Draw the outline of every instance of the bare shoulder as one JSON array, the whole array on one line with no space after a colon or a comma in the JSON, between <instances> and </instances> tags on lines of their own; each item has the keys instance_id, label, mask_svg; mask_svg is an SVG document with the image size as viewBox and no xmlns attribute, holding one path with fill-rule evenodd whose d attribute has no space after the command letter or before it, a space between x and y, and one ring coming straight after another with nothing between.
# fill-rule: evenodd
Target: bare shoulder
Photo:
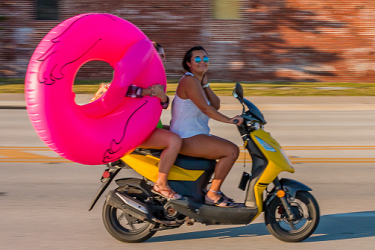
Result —
<instances>
[{"instance_id":1,"label":"bare shoulder","mask_svg":"<svg viewBox=\"0 0 375 250\"><path fill-rule=\"evenodd\" d=\"M197 92L199 89L199 82L197 78L193 76L185 75L180 81L176 90L179 97L183 99L190 99L189 96L193 95L193 93Z\"/></svg>"},{"instance_id":2,"label":"bare shoulder","mask_svg":"<svg viewBox=\"0 0 375 250\"><path fill-rule=\"evenodd\" d=\"M188 88L197 85L195 86L199 86L199 82L197 78L193 76L187 75L186 75L180 80L179 85L185 87L183 88L188 87Z\"/></svg>"}]
</instances>

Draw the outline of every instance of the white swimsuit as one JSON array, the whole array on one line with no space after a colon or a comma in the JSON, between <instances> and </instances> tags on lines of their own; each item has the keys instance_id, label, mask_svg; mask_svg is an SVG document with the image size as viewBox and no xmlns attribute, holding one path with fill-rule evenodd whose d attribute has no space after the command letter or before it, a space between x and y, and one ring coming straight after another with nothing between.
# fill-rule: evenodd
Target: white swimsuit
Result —
<instances>
[{"instance_id":1,"label":"white swimsuit","mask_svg":"<svg viewBox=\"0 0 375 250\"><path fill-rule=\"evenodd\" d=\"M209 134L210 130L208 123L209 117L202 112L190 99L182 99L178 96L176 91L174 99L172 103L172 118L171 123L170 130L176 133L182 137L180 138L188 138L200 134ZM183 77L187 75L194 76L191 72L187 72ZM208 104L211 103L206 99Z\"/></svg>"}]
</instances>

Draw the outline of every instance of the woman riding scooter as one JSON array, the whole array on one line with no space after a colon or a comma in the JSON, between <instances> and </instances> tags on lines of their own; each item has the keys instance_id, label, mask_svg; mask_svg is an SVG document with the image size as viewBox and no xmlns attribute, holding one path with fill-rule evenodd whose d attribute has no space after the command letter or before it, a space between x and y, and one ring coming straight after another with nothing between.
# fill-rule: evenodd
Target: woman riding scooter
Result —
<instances>
[{"instance_id":1,"label":"woman riding scooter","mask_svg":"<svg viewBox=\"0 0 375 250\"><path fill-rule=\"evenodd\" d=\"M237 116L230 118L217 111L220 107L220 100L210 88L207 79L206 73L209 67L209 58L205 49L201 46L197 46L190 49L186 52L182 62L183 68L188 72L180 79L172 105L172 111L171 130L181 136L182 140L181 154L194 157L218 160L215 170L214 178L210 188L205 197L205 202L208 204L223 207L233 207L234 205L229 198L224 195L220 190L222 183L237 159L239 154L239 148L231 142L222 138L209 134L208 119L212 118L218 121L233 124L237 119L239 126L243 121L242 116Z\"/></svg>"},{"instance_id":2,"label":"woman riding scooter","mask_svg":"<svg viewBox=\"0 0 375 250\"><path fill-rule=\"evenodd\" d=\"M181 195L176 193L169 187L167 179L170 170L177 157L178 154L181 147L181 138L176 133L163 129L163 126L160 121L157 127L148 138L138 147L148 149L162 149L163 151L160 156L158 178L153 188L153 192L167 199L180 199ZM136 98L140 98L147 95L154 96L160 99L163 109L167 108L169 104L169 99L164 91L163 86L157 84L148 89L143 89L134 85L130 86L126 95L126 97ZM111 83L101 86L91 101L94 101L101 97L107 90L110 86ZM153 42L154 46L163 62L166 62L165 52L163 48L160 44Z\"/></svg>"}]
</instances>

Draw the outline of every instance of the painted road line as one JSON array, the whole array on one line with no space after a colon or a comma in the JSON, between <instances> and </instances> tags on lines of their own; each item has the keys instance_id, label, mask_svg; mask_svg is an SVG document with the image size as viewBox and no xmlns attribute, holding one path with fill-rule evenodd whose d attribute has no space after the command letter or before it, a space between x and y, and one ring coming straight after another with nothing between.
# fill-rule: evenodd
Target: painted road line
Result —
<instances>
[{"instance_id":1,"label":"painted road line","mask_svg":"<svg viewBox=\"0 0 375 250\"><path fill-rule=\"evenodd\" d=\"M306 163L375 163L375 158L340 158L336 159L330 158L290 158L290 159L293 164ZM20 160L6 159L0 159L0 163L74 163L70 161L62 158L60 159L50 159L40 160L26 159ZM240 159L235 162L238 163L252 163L252 159L246 159L246 161Z\"/></svg>"},{"instance_id":2,"label":"painted road line","mask_svg":"<svg viewBox=\"0 0 375 250\"><path fill-rule=\"evenodd\" d=\"M0 163L74 163L70 161L65 159L57 160L52 159L50 160L33 160L35 161L29 160L0 160Z\"/></svg>"},{"instance_id":3,"label":"painted road line","mask_svg":"<svg viewBox=\"0 0 375 250\"><path fill-rule=\"evenodd\" d=\"M375 158L290 158L290 160L293 164L304 163L375 163ZM237 163L252 163L251 159L246 160L246 161L240 159L235 162Z\"/></svg>"},{"instance_id":4,"label":"painted road line","mask_svg":"<svg viewBox=\"0 0 375 250\"><path fill-rule=\"evenodd\" d=\"M284 146L286 147L281 147L285 150L375 150L375 146Z\"/></svg>"},{"instance_id":5,"label":"painted road line","mask_svg":"<svg viewBox=\"0 0 375 250\"><path fill-rule=\"evenodd\" d=\"M340 158L336 159L330 158L300 158L296 159L290 158L290 159L293 164L304 163L375 163L375 158Z\"/></svg>"},{"instance_id":6,"label":"painted road line","mask_svg":"<svg viewBox=\"0 0 375 250\"><path fill-rule=\"evenodd\" d=\"M35 147L19 146L0 146L0 149L31 149L36 150L34 149L47 150L51 150L47 147Z\"/></svg>"},{"instance_id":7,"label":"painted road line","mask_svg":"<svg viewBox=\"0 0 375 250\"><path fill-rule=\"evenodd\" d=\"M38 154L36 150L31 152L26 151L22 150L8 149L1 149L0 152L0 156L2 156L2 158L9 159L49 159L62 158L58 156L46 156L43 154ZM38 151L41 152L48 152L49 154L49 151Z\"/></svg>"},{"instance_id":8,"label":"painted road line","mask_svg":"<svg viewBox=\"0 0 375 250\"><path fill-rule=\"evenodd\" d=\"M282 146L283 150L375 150L375 146ZM240 146L241 151L246 149L242 146Z\"/></svg>"},{"instance_id":9,"label":"painted road line","mask_svg":"<svg viewBox=\"0 0 375 250\"><path fill-rule=\"evenodd\" d=\"M0 146L0 163L51 163L68 162L72 162L63 158L53 151L46 147L24 147Z\"/></svg>"},{"instance_id":10,"label":"painted road line","mask_svg":"<svg viewBox=\"0 0 375 250\"><path fill-rule=\"evenodd\" d=\"M0 146L0 163L58 163L62 162L66 163L70 161L63 158L47 147L26 147L4 146ZM291 163L375 163L375 158L365 158L361 157L357 158L353 157L328 158L290 157ZM317 150L350 150L354 151L357 150L375 150L375 146L368 146L287 146L282 148L287 151L300 150L310 151ZM240 155L236 163L251 163L251 158L246 149L240 146Z\"/></svg>"}]
</instances>

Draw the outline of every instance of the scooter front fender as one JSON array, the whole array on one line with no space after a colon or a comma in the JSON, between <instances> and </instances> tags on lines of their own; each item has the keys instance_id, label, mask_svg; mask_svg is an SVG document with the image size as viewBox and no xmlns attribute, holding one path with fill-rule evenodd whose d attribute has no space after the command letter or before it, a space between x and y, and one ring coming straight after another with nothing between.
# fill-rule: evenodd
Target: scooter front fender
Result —
<instances>
[{"instance_id":1,"label":"scooter front fender","mask_svg":"<svg viewBox=\"0 0 375 250\"><path fill-rule=\"evenodd\" d=\"M295 198L298 191L312 191L312 189L300 182L291 179L283 178L281 179L280 180L280 184L285 192L289 193L293 198Z\"/></svg>"},{"instance_id":2,"label":"scooter front fender","mask_svg":"<svg viewBox=\"0 0 375 250\"><path fill-rule=\"evenodd\" d=\"M296 198L296 196L297 192L302 191L312 191L312 189L300 182L290 179L287 178L283 178L279 180L279 183L282 189L290 195L291 197ZM266 199L264 203L266 208L267 207L273 199L277 197L275 189L274 188L274 192L271 193Z\"/></svg>"}]
</instances>

